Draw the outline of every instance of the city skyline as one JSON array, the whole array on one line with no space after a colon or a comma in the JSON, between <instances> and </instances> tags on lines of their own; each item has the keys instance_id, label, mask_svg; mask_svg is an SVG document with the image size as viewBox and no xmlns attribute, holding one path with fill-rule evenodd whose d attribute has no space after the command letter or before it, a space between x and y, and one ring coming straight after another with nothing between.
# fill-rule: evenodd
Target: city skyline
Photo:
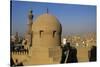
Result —
<instances>
[{"instance_id":1,"label":"city skyline","mask_svg":"<svg viewBox=\"0 0 100 67\"><path fill-rule=\"evenodd\" d=\"M12 33L14 34L15 32L19 32L22 36L26 31L27 30L28 16L29 10L32 9L33 11L33 16L34 14L33 21L38 17L38 16L47 12L47 8L48 8L48 12L53 15L57 17L57 18L60 22L62 26L62 35L64 35L72 33L83 33L92 32L96 32L96 6L82 5L66 4L49 3L34 2L16 1L12 1L12 17L11 15L12 19Z\"/></svg>"}]
</instances>

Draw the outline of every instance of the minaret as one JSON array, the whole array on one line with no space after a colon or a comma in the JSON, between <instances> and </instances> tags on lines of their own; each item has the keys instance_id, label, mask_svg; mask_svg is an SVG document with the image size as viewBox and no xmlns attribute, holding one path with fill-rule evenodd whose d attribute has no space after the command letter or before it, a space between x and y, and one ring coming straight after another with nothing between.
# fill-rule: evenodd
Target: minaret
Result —
<instances>
[{"instance_id":1,"label":"minaret","mask_svg":"<svg viewBox=\"0 0 100 67\"><path fill-rule=\"evenodd\" d=\"M30 10L28 16L28 27L27 32L26 39L28 43L28 45L32 46L32 30L33 18L32 10Z\"/></svg>"},{"instance_id":2,"label":"minaret","mask_svg":"<svg viewBox=\"0 0 100 67\"><path fill-rule=\"evenodd\" d=\"M33 17L32 10L30 10L28 16L28 29L27 33L30 34L31 34L32 30Z\"/></svg>"}]
</instances>

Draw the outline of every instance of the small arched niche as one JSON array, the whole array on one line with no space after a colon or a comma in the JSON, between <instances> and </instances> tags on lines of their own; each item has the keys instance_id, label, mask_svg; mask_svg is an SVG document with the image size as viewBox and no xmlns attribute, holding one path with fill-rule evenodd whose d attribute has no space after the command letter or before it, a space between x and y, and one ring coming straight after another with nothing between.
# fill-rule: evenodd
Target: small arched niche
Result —
<instances>
[{"instance_id":1,"label":"small arched niche","mask_svg":"<svg viewBox=\"0 0 100 67\"><path fill-rule=\"evenodd\" d=\"M39 32L40 36L40 39L43 35L44 31L42 30L40 30L40 34Z\"/></svg>"},{"instance_id":2,"label":"small arched niche","mask_svg":"<svg viewBox=\"0 0 100 67\"><path fill-rule=\"evenodd\" d=\"M58 31L54 30L53 33L53 37L57 36L56 35L56 32Z\"/></svg>"}]
</instances>

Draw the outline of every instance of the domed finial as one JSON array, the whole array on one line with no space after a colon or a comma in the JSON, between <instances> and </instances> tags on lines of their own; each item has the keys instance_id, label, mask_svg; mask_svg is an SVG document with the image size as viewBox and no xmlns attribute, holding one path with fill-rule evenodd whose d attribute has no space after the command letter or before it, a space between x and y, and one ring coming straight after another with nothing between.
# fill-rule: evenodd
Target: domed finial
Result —
<instances>
[{"instance_id":1,"label":"domed finial","mask_svg":"<svg viewBox=\"0 0 100 67\"><path fill-rule=\"evenodd\" d=\"M32 9L28 12L31 13L33 12Z\"/></svg>"},{"instance_id":2,"label":"domed finial","mask_svg":"<svg viewBox=\"0 0 100 67\"><path fill-rule=\"evenodd\" d=\"M29 20L33 20L33 16L32 12L34 11L30 10L29 13Z\"/></svg>"}]
</instances>

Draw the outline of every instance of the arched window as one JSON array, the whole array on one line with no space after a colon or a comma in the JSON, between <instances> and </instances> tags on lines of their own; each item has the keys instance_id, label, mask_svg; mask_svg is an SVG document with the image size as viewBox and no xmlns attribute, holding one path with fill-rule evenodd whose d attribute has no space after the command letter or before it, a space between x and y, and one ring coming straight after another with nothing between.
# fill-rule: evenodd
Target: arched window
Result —
<instances>
[{"instance_id":1,"label":"arched window","mask_svg":"<svg viewBox=\"0 0 100 67\"><path fill-rule=\"evenodd\" d=\"M53 37L57 36L56 35L56 31L53 31Z\"/></svg>"},{"instance_id":2,"label":"arched window","mask_svg":"<svg viewBox=\"0 0 100 67\"><path fill-rule=\"evenodd\" d=\"M44 31L42 30L40 30L40 38L42 36Z\"/></svg>"}]
</instances>

